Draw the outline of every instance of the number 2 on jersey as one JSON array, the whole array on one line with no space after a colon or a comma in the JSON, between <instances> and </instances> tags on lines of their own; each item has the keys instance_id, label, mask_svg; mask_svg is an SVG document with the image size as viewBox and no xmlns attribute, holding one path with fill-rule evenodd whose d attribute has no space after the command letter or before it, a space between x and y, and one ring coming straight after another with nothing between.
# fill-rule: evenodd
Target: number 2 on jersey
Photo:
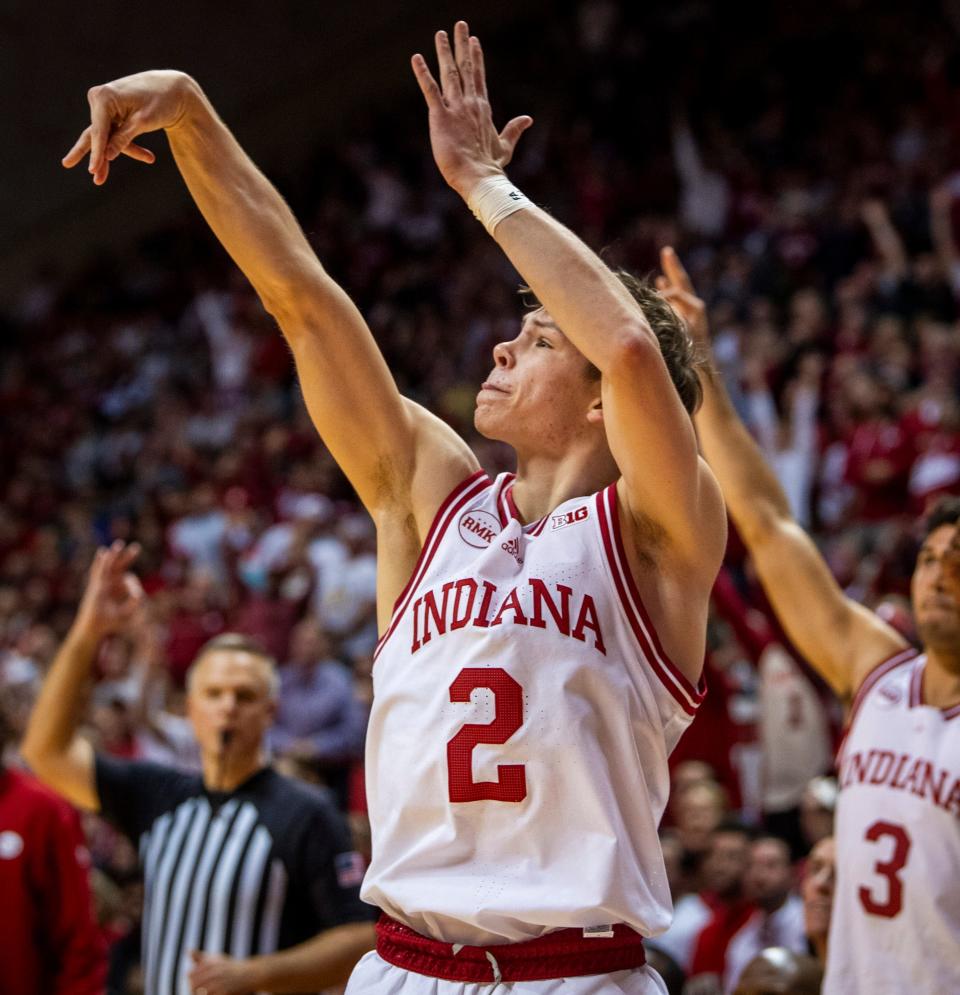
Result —
<instances>
[{"instance_id":1,"label":"number 2 on jersey","mask_svg":"<svg viewBox=\"0 0 960 995\"><path fill-rule=\"evenodd\" d=\"M463 668L449 688L451 702L470 703L472 691L479 689L490 690L494 697L494 720L486 724L465 723L447 745L449 798L451 802L466 802L482 800L521 802L526 796L526 782L524 764L501 764L497 766L497 781L477 781L473 780L472 757L474 747L480 744L502 745L519 729L523 721L523 692L521 686L501 667Z\"/></svg>"},{"instance_id":2,"label":"number 2 on jersey","mask_svg":"<svg viewBox=\"0 0 960 995\"><path fill-rule=\"evenodd\" d=\"M890 859L883 861L876 861L873 872L887 879L886 900L880 901L872 889L860 885L858 893L862 905L868 913L887 918L893 918L899 914L902 908L903 894L903 884L898 873L906 865L911 845L910 838L903 826L881 820L873 823L866 831L865 840L875 843L886 836L894 839L894 846Z\"/></svg>"}]
</instances>

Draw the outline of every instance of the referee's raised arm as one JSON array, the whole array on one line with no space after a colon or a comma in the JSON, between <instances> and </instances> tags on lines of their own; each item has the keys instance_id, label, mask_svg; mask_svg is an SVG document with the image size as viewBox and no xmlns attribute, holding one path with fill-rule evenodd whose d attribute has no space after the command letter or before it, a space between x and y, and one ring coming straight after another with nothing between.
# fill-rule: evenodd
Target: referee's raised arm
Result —
<instances>
[{"instance_id":1,"label":"referee's raised arm","mask_svg":"<svg viewBox=\"0 0 960 995\"><path fill-rule=\"evenodd\" d=\"M39 779L73 804L90 811L97 811L101 808L96 786L94 750L90 742L77 732L91 669L103 638L126 628L142 604L144 593L137 578L128 570L139 553L139 546L118 541L96 553L77 615L49 670L31 715L22 746L22 755Z\"/></svg>"}]
</instances>

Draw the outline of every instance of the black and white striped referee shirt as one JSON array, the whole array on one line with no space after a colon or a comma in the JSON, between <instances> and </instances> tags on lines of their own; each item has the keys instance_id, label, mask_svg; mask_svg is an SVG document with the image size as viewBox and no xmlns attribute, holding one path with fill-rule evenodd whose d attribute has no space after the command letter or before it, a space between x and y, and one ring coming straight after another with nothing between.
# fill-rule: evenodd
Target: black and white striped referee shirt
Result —
<instances>
[{"instance_id":1,"label":"black and white striped referee shirt","mask_svg":"<svg viewBox=\"0 0 960 995\"><path fill-rule=\"evenodd\" d=\"M373 918L373 910L358 899L363 867L360 856L352 851L346 822L323 793L264 767L230 794L207 792L200 776L144 762L119 760L99 755L95 770L102 814L138 844L145 882L142 945L146 995L191 995L187 979L191 966L191 949L241 958L288 948L336 925Z\"/></svg>"}]
</instances>

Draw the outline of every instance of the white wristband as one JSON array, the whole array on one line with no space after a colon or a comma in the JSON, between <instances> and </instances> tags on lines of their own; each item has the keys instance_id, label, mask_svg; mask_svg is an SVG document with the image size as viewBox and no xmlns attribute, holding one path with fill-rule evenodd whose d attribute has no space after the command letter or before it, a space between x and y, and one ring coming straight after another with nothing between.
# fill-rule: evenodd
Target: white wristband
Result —
<instances>
[{"instance_id":1,"label":"white wristband","mask_svg":"<svg viewBox=\"0 0 960 995\"><path fill-rule=\"evenodd\" d=\"M484 178L478 182L471 192L467 200L468 206L474 215L484 226L490 235L494 235L496 228L500 222L510 215L531 205L531 201L514 186L506 176L501 174Z\"/></svg>"}]
</instances>

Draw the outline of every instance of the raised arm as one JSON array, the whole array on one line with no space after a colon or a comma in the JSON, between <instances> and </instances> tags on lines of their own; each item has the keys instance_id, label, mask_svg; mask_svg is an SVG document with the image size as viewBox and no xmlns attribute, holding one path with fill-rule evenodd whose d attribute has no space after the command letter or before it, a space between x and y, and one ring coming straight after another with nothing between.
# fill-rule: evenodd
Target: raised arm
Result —
<instances>
[{"instance_id":1,"label":"raised arm","mask_svg":"<svg viewBox=\"0 0 960 995\"><path fill-rule=\"evenodd\" d=\"M525 206L487 227L564 335L602 374L603 421L610 447L623 478L618 493L636 519L666 535L677 558L713 581L724 543L722 500L710 469L699 460L693 425L673 384L656 336L635 299L612 271L581 240L511 187L503 172L522 131L532 123L529 117L514 118L499 135L492 124L481 45L462 20L456 25L453 50L445 32L439 32L436 39L441 87L433 78L422 55L414 56L413 67L427 103L434 156L445 179L483 219L487 204L500 199L506 206L495 213L509 212L510 200Z\"/></svg>"},{"instance_id":2,"label":"raised arm","mask_svg":"<svg viewBox=\"0 0 960 995\"><path fill-rule=\"evenodd\" d=\"M96 786L94 752L91 743L77 732L87 694L92 667L103 638L126 628L139 609L144 596L137 578L127 571L139 551L138 545L126 546L117 541L108 549L98 549L77 615L47 674L30 718L21 751L24 758L38 778L73 804L93 812L101 808Z\"/></svg>"},{"instance_id":3,"label":"raised arm","mask_svg":"<svg viewBox=\"0 0 960 995\"><path fill-rule=\"evenodd\" d=\"M284 200L252 162L217 115L197 83L183 73L156 71L133 75L90 89L91 124L64 159L64 166L75 166L90 152L90 170L97 185L106 182L112 162L120 153L150 163L154 156L133 141L140 133L165 130L178 167L207 223L256 289L266 309L277 319L294 355L306 404L322 438L372 514L410 505L418 455L429 455L427 468L441 496L477 465L462 441L415 405L402 398L362 316L345 293L325 272Z\"/></svg>"},{"instance_id":4,"label":"raised arm","mask_svg":"<svg viewBox=\"0 0 960 995\"><path fill-rule=\"evenodd\" d=\"M885 657L907 646L902 637L873 613L843 593L809 535L796 523L780 484L733 407L717 372L710 366L704 376L704 401L695 419L703 451L718 478L731 516L751 555L765 591L783 627L796 647L842 698L851 696L870 669ZM665 275L659 283L661 291L686 320L695 337L706 351L710 348L705 309L676 255L667 249L663 259Z\"/></svg>"}]
</instances>

